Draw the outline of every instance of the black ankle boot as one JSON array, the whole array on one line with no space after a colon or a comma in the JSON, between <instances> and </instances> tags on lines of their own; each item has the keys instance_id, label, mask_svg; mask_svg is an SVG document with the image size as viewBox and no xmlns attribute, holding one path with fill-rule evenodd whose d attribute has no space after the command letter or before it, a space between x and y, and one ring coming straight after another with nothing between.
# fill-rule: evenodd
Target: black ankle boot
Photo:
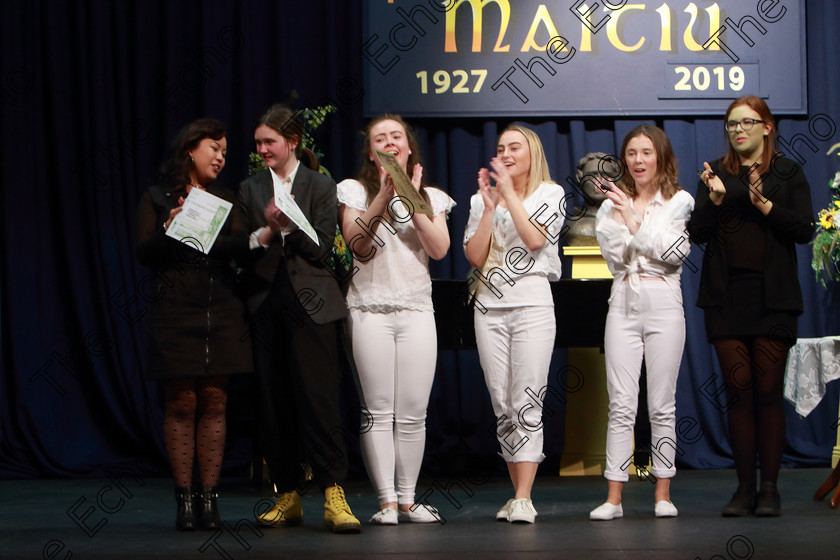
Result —
<instances>
[{"instance_id":1,"label":"black ankle boot","mask_svg":"<svg viewBox=\"0 0 840 560\"><path fill-rule=\"evenodd\" d=\"M210 530L220 529L222 524L217 505L218 494L216 486L210 487L203 487L197 497L197 506L201 529Z\"/></svg>"},{"instance_id":2,"label":"black ankle boot","mask_svg":"<svg viewBox=\"0 0 840 560\"><path fill-rule=\"evenodd\" d=\"M781 515L781 502L777 487L774 482L761 483L759 492L756 501L755 515L759 517L777 517Z\"/></svg>"},{"instance_id":3,"label":"black ankle boot","mask_svg":"<svg viewBox=\"0 0 840 560\"><path fill-rule=\"evenodd\" d=\"M195 514L194 501L194 495L192 487L175 487L175 496L177 504L176 526L176 530L183 531L191 531L197 529L197 522Z\"/></svg>"},{"instance_id":4,"label":"black ankle boot","mask_svg":"<svg viewBox=\"0 0 840 560\"><path fill-rule=\"evenodd\" d=\"M723 517L745 517L755 512L755 502L756 498L755 491L744 490L739 488L733 495L729 503L721 511Z\"/></svg>"}]
</instances>

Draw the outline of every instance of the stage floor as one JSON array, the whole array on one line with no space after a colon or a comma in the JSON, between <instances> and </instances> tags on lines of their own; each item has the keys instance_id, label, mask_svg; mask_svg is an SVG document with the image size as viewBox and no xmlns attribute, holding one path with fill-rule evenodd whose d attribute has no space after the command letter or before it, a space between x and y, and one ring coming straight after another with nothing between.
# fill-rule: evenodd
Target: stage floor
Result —
<instances>
[{"instance_id":1,"label":"stage floor","mask_svg":"<svg viewBox=\"0 0 840 560\"><path fill-rule=\"evenodd\" d=\"M784 514L779 518L722 518L718 513L736 487L734 471L680 471L672 486L672 498L680 513L677 519L656 519L653 514L653 485L636 479L625 487L623 519L607 522L589 522L588 511L601 503L606 495L606 481L599 477L559 477L542 475L537 481L533 497L539 515L534 525L514 525L494 521L494 513L512 494L504 480L421 480L417 495L427 494L427 501L440 509L446 524L374 526L364 523L376 509L376 499L368 482L360 480L345 485L353 512L364 522L361 535L332 535L322 527L323 497L317 490L304 495L304 525L294 528L254 529L254 507L268 496L255 491L248 481L224 481L219 505L228 531L180 533L173 529L175 506L169 479L0 481L0 558L6 560L29 559L208 559L353 558L378 559L413 558L434 559L536 558L659 559L834 559L840 557L840 510L830 510L827 499L814 503L811 496L831 471L823 469L784 469L779 480Z\"/></svg>"}]
</instances>

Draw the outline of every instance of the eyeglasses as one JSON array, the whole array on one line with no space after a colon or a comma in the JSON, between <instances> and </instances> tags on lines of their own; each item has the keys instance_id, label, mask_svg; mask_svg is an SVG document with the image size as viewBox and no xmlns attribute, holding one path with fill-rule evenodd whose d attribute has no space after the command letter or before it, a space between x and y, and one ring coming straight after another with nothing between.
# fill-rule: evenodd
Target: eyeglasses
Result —
<instances>
[{"instance_id":1,"label":"eyeglasses","mask_svg":"<svg viewBox=\"0 0 840 560\"><path fill-rule=\"evenodd\" d=\"M765 123L765 121L756 119L749 118L745 118L740 121L727 121L724 125L727 132L732 132L736 131L738 125L741 126L743 131L747 132L751 130L756 123Z\"/></svg>"}]
</instances>

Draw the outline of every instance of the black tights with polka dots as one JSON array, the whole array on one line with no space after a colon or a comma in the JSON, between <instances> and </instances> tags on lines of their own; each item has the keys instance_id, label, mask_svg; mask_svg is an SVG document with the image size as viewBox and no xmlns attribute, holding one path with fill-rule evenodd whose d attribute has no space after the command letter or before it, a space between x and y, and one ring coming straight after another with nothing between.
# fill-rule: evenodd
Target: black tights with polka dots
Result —
<instances>
[{"instance_id":1,"label":"black tights with polka dots","mask_svg":"<svg viewBox=\"0 0 840 560\"><path fill-rule=\"evenodd\" d=\"M226 434L225 412L227 397L227 377L216 377L180 379L164 382L165 402L164 437L176 487L192 487L192 477L196 453L201 486L216 486L219 482Z\"/></svg>"}]
</instances>

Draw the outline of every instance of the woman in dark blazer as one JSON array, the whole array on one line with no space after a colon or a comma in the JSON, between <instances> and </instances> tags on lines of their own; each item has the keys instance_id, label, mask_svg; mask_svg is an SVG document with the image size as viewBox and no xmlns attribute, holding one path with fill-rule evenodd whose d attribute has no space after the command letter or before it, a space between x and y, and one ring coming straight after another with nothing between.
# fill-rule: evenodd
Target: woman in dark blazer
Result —
<instances>
[{"instance_id":1,"label":"woman in dark blazer","mask_svg":"<svg viewBox=\"0 0 840 560\"><path fill-rule=\"evenodd\" d=\"M797 273L796 245L810 242L815 226L808 181L797 164L775 152L776 126L767 104L756 96L736 98L727 110L724 126L730 147L725 157L704 166L689 227L694 242L706 244L697 306L704 308L707 338L714 345L726 386L728 431L739 482L736 492L722 511L722 516L780 516L781 502L776 486L785 438L785 421L783 403L783 380L788 350L797 338L797 318L804 308ZM759 456L761 480L756 496L756 450Z\"/></svg>"},{"instance_id":2,"label":"woman in dark blazer","mask_svg":"<svg viewBox=\"0 0 840 560\"><path fill-rule=\"evenodd\" d=\"M338 328L347 311L339 284L328 264L337 227L337 202L335 181L303 164L302 156L317 170L313 154L300 148L304 129L296 114L284 106L274 105L259 119L255 132L256 149L268 168L241 182L238 196L243 228L237 233L248 238L257 260L247 284L256 372L260 383L261 410L260 446L278 495L275 505L258 515L258 522L265 526L299 525L303 518L299 489L302 462L312 466L315 481L325 493L324 523L335 533L360 532L360 524L352 514L341 487L347 472L347 456L340 413L338 351ZM317 244L275 206L272 170L315 230L318 240Z\"/></svg>"},{"instance_id":3,"label":"woman in dark blazer","mask_svg":"<svg viewBox=\"0 0 840 560\"><path fill-rule=\"evenodd\" d=\"M225 442L227 383L228 375L252 371L251 347L242 338L247 329L244 305L235 292L235 276L230 260L246 264L250 258L247 242L229 235L238 212L232 211L208 254L165 234L192 189L200 189L230 202L234 201L233 192L215 185L215 179L225 164L226 141L224 124L212 119L201 119L188 124L174 139L170 157L161 168L159 184L148 189L142 197L138 212L138 241L136 252L141 263L154 269L157 282L157 296L151 309L148 350L148 377L161 381L165 400L164 438L174 478L178 505L176 526L178 530L215 529L222 527L217 506L217 493ZM193 471L196 451L201 490L193 497Z\"/></svg>"}]
</instances>

